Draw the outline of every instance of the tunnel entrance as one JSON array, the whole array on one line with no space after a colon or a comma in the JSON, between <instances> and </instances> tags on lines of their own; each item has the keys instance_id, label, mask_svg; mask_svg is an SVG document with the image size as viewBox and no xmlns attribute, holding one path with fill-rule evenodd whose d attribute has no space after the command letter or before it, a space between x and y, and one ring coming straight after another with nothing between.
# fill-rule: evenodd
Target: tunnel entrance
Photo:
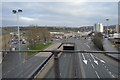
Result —
<instances>
[{"instance_id":1,"label":"tunnel entrance","mask_svg":"<svg viewBox=\"0 0 120 80\"><path fill-rule=\"evenodd\" d=\"M66 42L62 43L63 45L62 46L63 50L75 50L75 43L71 42Z\"/></svg>"},{"instance_id":2,"label":"tunnel entrance","mask_svg":"<svg viewBox=\"0 0 120 80\"><path fill-rule=\"evenodd\" d=\"M63 46L63 50L74 50L74 46Z\"/></svg>"}]
</instances>

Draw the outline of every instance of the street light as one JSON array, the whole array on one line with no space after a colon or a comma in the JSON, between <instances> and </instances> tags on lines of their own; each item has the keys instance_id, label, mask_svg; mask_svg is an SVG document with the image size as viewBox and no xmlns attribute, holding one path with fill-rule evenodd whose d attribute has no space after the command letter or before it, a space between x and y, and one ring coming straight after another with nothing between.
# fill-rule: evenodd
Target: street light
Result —
<instances>
[{"instance_id":1,"label":"street light","mask_svg":"<svg viewBox=\"0 0 120 80\"><path fill-rule=\"evenodd\" d=\"M106 17L107 25L107 36L109 36L108 31L108 23L109 19L107 18Z\"/></svg>"},{"instance_id":2,"label":"street light","mask_svg":"<svg viewBox=\"0 0 120 80\"><path fill-rule=\"evenodd\" d=\"M13 14L16 14L17 16L17 26L19 22L19 18L18 13L22 12L22 10L20 9L16 10L12 10ZM19 44L18 42L19 46L19 52L21 50L20 41L20 30L18 25L18 40Z\"/></svg>"},{"instance_id":3,"label":"street light","mask_svg":"<svg viewBox=\"0 0 120 80\"><path fill-rule=\"evenodd\" d=\"M17 18L17 26L19 22L19 17L18 13L22 12L22 10L20 9L16 10L12 10L13 14L16 14ZM17 31L18 29L18 46L19 48L18 47L19 51L21 50L20 39L20 32L19 25ZM22 61L21 57L22 57L21 53L19 52L19 56L20 62L21 66L20 64L21 68L21 71L23 71L22 66ZM22 74L21 73L21 75L22 75Z\"/></svg>"}]
</instances>

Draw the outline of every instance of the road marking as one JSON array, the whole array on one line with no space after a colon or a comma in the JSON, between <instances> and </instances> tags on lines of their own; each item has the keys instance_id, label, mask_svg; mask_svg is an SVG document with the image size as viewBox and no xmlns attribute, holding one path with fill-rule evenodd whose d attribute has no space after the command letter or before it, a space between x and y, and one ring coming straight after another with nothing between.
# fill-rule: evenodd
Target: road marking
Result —
<instances>
[{"instance_id":1,"label":"road marking","mask_svg":"<svg viewBox=\"0 0 120 80\"><path fill-rule=\"evenodd\" d=\"M111 72L109 71L110 76L111 74Z\"/></svg>"},{"instance_id":2,"label":"road marking","mask_svg":"<svg viewBox=\"0 0 120 80\"><path fill-rule=\"evenodd\" d=\"M91 64L93 68L95 68L93 64Z\"/></svg>"},{"instance_id":3,"label":"road marking","mask_svg":"<svg viewBox=\"0 0 120 80\"><path fill-rule=\"evenodd\" d=\"M90 48L90 46L88 44L87 46Z\"/></svg>"},{"instance_id":4,"label":"road marking","mask_svg":"<svg viewBox=\"0 0 120 80\"><path fill-rule=\"evenodd\" d=\"M106 69L106 66L105 67Z\"/></svg>"},{"instance_id":5,"label":"road marking","mask_svg":"<svg viewBox=\"0 0 120 80\"><path fill-rule=\"evenodd\" d=\"M108 72L108 69L107 70Z\"/></svg>"},{"instance_id":6,"label":"road marking","mask_svg":"<svg viewBox=\"0 0 120 80\"><path fill-rule=\"evenodd\" d=\"M60 75L61 77L61 72Z\"/></svg>"},{"instance_id":7,"label":"road marking","mask_svg":"<svg viewBox=\"0 0 120 80\"><path fill-rule=\"evenodd\" d=\"M78 65L82 67L80 67L81 69L81 73L83 77L83 78L87 78L86 77L83 65L84 63L83 64L82 60L78 61L81 63ZM81 57L79 53L79 56L78 56L80 60L82 57L82 55Z\"/></svg>"},{"instance_id":8,"label":"road marking","mask_svg":"<svg viewBox=\"0 0 120 80\"><path fill-rule=\"evenodd\" d=\"M98 78L100 78L96 70L95 72Z\"/></svg>"},{"instance_id":9,"label":"road marking","mask_svg":"<svg viewBox=\"0 0 120 80\"><path fill-rule=\"evenodd\" d=\"M116 78L114 77L116 76L112 75L113 78Z\"/></svg>"},{"instance_id":10,"label":"road marking","mask_svg":"<svg viewBox=\"0 0 120 80\"><path fill-rule=\"evenodd\" d=\"M83 60L83 61L86 65L87 64L87 60L85 58L84 54L82 52Z\"/></svg>"},{"instance_id":11,"label":"road marking","mask_svg":"<svg viewBox=\"0 0 120 80\"><path fill-rule=\"evenodd\" d=\"M91 56L96 64L98 65L98 62L99 61L95 60L94 56L90 53Z\"/></svg>"},{"instance_id":12,"label":"road marking","mask_svg":"<svg viewBox=\"0 0 120 80\"><path fill-rule=\"evenodd\" d=\"M89 61L91 62L90 58Z\"/></svg>"},{"instance_id":13,"label":"road marking","mask_svg":"<svg viewBox=\"0 0 120 80\"><path fill-rule=\"evenodd\" d=\"M8 73L10 72L9 70Z\"/></svg>"},{"instance_id":14,"label":"road marking","mask_svg":"<svg viewBox=\"0 0 120 80\"><path fill-rule=\"evenodd\" d=\"M95 58L99 60L103 63L105 63L105 61L101 59L97 58L99 57L94 56Z\"/></svg>"}]
</instances>

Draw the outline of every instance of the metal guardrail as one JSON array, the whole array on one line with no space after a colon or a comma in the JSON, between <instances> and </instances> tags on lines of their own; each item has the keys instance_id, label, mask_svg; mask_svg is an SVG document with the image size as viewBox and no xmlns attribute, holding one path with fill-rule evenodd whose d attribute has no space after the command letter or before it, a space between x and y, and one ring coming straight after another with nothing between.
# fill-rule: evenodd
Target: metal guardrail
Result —
<instances>
[{"instance_id":1,"label":"metal guardrail","mask_svg":"<svg viewBox=\"0 0 120 80\"><path fill-rule=\"evenodd\" d=\"M68 53L102 53L115 54L120 54L120 52L112 51L94 51L80 50L47 50L43 51L39 50L24 50L20 51L18 50L14 51L8 50L0 50L0 52L23 52L21 53L28 52L49 52L56 53L57 51L57 53L61 52Z\"/></svg>"}]
</instances>

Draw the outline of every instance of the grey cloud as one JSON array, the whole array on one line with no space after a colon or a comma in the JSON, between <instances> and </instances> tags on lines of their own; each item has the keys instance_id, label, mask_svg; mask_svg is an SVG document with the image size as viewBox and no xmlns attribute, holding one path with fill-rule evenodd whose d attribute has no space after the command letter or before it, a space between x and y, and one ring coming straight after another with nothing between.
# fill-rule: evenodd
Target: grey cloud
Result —
<instances>
[{"instance_id":1,"label":"grey cloud","mask_svg":"<svg viewBox=\"0 0 120 80\"><path fill-rule=\"evenodd\" d=\"M95 23L96 22L101 22L105 23L104 20L106 17L111 18L111 24L116 24L117 20L117 7L116 5L117 3L85 3L75 4L69 3L63 2L65 3L48 3L50 2L44 3L28 3L22 2L24 3L4 3L3 8L4 9L3 11L4 25L9 25L9 20L11 23L11 25L15 23L16 18L17 17L10 12L12 9L16 9L20 8L23 9L23 13L20 14L20 17L24 17L23 19L29 20L27 21L21 21L21 26L23 24L29 25L33 24L48 25L66 25L70 26L79 25L90 25ZM13 19L15 20L10 20ZM35 21L30 21L33 20Z\"/></svg>"}]
</instances>

